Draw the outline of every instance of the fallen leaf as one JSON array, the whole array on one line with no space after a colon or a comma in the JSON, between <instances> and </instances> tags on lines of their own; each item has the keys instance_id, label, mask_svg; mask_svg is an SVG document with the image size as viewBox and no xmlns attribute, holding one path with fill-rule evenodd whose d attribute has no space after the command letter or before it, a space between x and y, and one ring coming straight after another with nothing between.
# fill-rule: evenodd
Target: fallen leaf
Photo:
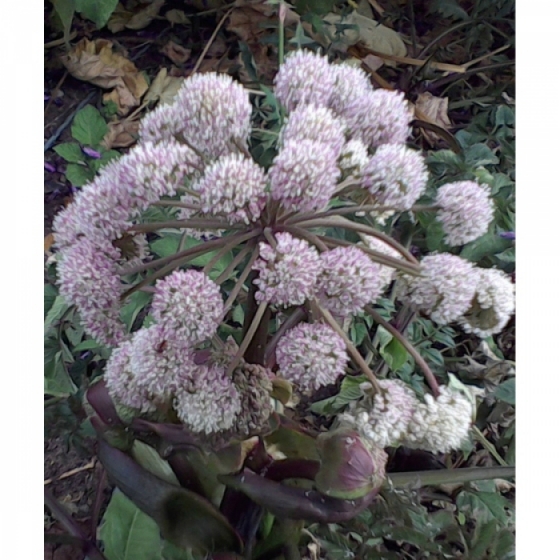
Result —
<instances>
[{"instance_id":1,"label":"fallen leaf","mask_svg":"<svg viewBox=\"0 0 560 560\"><path fill-rule=\"evenodd\" d=\"M171 40L169 40L166 44L161 51L164 54L173 62L178 65L183 65L191 56L191 49L188 49L178 44Z\"/></svg>"},{"instance_id":2,"label":"fallen leaf","mask_svg":"<svg viewBox=\"0 0 560 560\"><path fill-rule=\"evenodd\" d=\"M382 67L384 63L383 59L371 54L369 54L364 57L363 62L372 72L376 72L378 69Z\"/></svg>"},{"instance_id":3,"label":"fallen leaf","mask_svg":"<svg viewBox=\"0 0 560 560\"><path fill-rule=\"evenodd\" d=\"M172 24L172 28L176 24L183 25L187 24L191 21L186 15L184 11L177 9L173 9L165 12L165 18Z\"/></svg>"},{"instance_id":4,"label":"fallen leaf","mask_svg":"<svg viewBox=\"0 0 560 560\"><path fill-rule=\"evenodd\" d=\"M433 95L430 93L426 92L419 95L415 104L416 109L420 111L422 115L428 118L430 122L437 125L446 130L450 128L452 124L448 115L448 97L442 98ZM438 140L439 136L432 132L422 130L423 134L430 140L434 142Z\"/></svg>"},{"instance_id":5,"label":"fallen leaf","mask_svg":"<svg viewBox=\"0 0 560 560\"><path fill-rule=\"evenodd\" d=\"M54 237L53 233L49 233L44 239L44 252L47 254L54 243Z\"/></svg>"},{"instance_id":6,"label":"fallen leaf","mask_svg":"<svg viewBox=\"0 0 560 560\"><path fill-rule=\"evenodd\" d=\"M103 139L101 143L106 149L119 148L126 148L137 142L139 123L138 121L125 121L108 123L108 131Z\"/></svg>"},{"instance_id":7,"label":"fallen leaf","mask_svg":"<svg viewBox=\"0 0 560 560\"><path fill-rule=\"evenodd\" d=\"M63 63L70 73L76 78L93 84L106 89L116 88L106 97L117 104L119 114L125 115L134 107L138 106L143 95L148 89L148 84L144 75L140 73L132 61L120 54L113 52L113 42L103 39L97 39L93 41L84 38L66 55L60 57Z\"/></svg>"},{"instance_id":8,"label":"fallen leaf","mask_svg":"<svg viewBox=\"0 0 560 560\"><path fill-rule=\"evenodd\" d=\"M139 30L147 27L158 14L166 0L155 0L151 1L137 2L137 9L132 11L126 9L120 2L108 22L107 27L114 33L121 31L125 28L135 30Z\"/></svg>"},{"instance_id":9,"label":"fallen leaf","mask_svg":"<svg viewBox=\"0 0 560 560\"><path fill-rule=\"evenodd\" d=\"M152 82L148 91L144 97L144 102L149 102L158 101L165 104L171 104L185 78L169 76L166 68L162 68Z\"/></svg>"},{"instance_id":10,"label":"fallen leaf","mask_svg":"<svg viewBox=\"0 0 560 560\"><path fill-rule=\"evenodd\" d=\"M325 23L333 38L333 47L340 51L345 52L351 46L361 43L371 50L388 55L401 56L405 56L407 52L405 44L398 33L373 19L364 16L354 11L347 16L331 13L324 17ZM341 25L350 25L355 27L338 32L337 29ZM395 66L394 61L384 61L389 66Z\"/></svg>"}]
</instances>

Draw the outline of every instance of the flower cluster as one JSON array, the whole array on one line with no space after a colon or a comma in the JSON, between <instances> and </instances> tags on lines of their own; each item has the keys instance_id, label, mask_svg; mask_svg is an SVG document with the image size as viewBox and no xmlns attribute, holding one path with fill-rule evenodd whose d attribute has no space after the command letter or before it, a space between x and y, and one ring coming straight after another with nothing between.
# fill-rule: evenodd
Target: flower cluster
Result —
<instances>
[{"instance_id":1,"label":"flower cluster","mask_svg":"<svg viewBox=\"0 0 560 560\"><path fill-rule=\"evenodd\" d=\"M335 382L344 372L348 359L344 342L340 336L328 326L322 323L302 323L293 328L280 338L276 351L276 359L278 363L280 375L299 386L300 390L304 393L311 393L321 387Z\"/></svg>"},{"instance_id":2,"label":"flower cluster","mask_svg":"<svg viewBox=\"0 0 560 560\"><path fill-rule=\"evenodd\" d=\"M440 393L436 399L427 393L424 397L424 402L418 400L415 394L406 384L398 380L384 380L379 382L383 392L370 395L371 387L365 383L365 397L359 403L353 403L348 411L340 415L338 423L354 428L369 441L380 447L404 445L408 447L421 449L436 453L445 453L460 447L468 436L473 417L473 407L470 401L462 394L448 387L440 387Z\"/></svg>"}]
</instances>

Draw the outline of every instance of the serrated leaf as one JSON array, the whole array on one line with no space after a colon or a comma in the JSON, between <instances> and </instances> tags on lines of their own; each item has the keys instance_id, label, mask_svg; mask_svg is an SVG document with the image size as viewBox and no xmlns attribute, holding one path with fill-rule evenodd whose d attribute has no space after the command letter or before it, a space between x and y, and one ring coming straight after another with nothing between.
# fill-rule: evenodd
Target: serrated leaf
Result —
<instances>
[{"instance_id":1,"label":"serrated leaf","mask_svg":"<svg viewBox=\"0 0 560 560\"><path fill-rule=\"evenodd\" d=\"M457 497L456 503L459 510L474 517L482 523L487 523L494 519L504 525L508 520L509 516L507 512L512 506L508 500L499 494L494 492L476 492L462 491Z\"/></svg>"},{"instance_id":2,"label":"serrated leaf","mask_svg":"<svg viewBox=\"0 0 560 560\"><path fill-rule=\"evenodd\" d=\"M76 163L83 162L86 158L80 147L77 143L70 142L68 143L62 143L54 147L54 151L64 159L68 162L72 163Z\"/></svg>"},{"instance_id":3,"label":"serrated leaf","mask_svg":"<svg viewBox=\"0 0 560 560\"><path fill-rule=\"evenodd\" d=\"M74 119L71 129L72 137L80 143L89 146L100 144L108 130L107 124L97 109L91 105L87 105L77 113Z\"/></svg>"},{"instance_id":4,"label":"serrated leaf","mask_svg":"<svg viewBox=\"0 0 560 560\"><path fill-rule=\"evenodd\" d=\"M68 309L70 307L66 300L61 295L57 295L48 312L45 319L44 328L45 334L54 322L59 320Z\"/></svg>"},{"instance_id":5,"label":"serrated leaf","mask_svg":"<svg viewBox=\"0 0 560 560\"><path fill-rule=\"evenodd\" d=\"M121 155L118 151L114 150L109 150L101 153L101 158L97 159L91 159L88 164L91 169L95 172L97 172L111 161L117 158Z\"/></svg>"},{"instance_id":6,"label":"serrated leaf","mask_svg":"<svg viewBox=\"0 0 560 560\"><path fill-rule=\"evenodd\" d=\"M494 120L496 127L509 125L513 125L515 122L515 114L513 110L509 107L505 105L501 105L497 107L495 116Z\"/></svg>"},{"instance_id":7,"label":"serrated leaf","mask_svg":"<svg viewBox=\"0 0 560 560\"><path fill-rule=\"evenodd\" d=\"M65 175L68 181L74 186L79 187L84 185L92 181L95 175L93 171L89 168L85 166L72 163L67 166L66 170Z\"/></svg>"},{"instance_id":8,"label":"serrated leaf","mask_svg":"<svg viewBox=\"0 0 560 560\"><path fill-rule=\"evenodd\" d=\"M72 395L76 393L77 388L69 376L62 360L62 353L60 350L51 361L45 365L44 376L44 393L55 397Z\"/></svg>"},{"instance_id":9,"label":"serrated leaf","mask_svg":"<svg viewBox=\"0 0 560 560\"><path fill-rule=\"evenodd\" d=\"M118 4L118 0L75 0L76 6L76 11L86 18L94 22L98 29L100 29L105 26Z\"/></svg>"},{"instance_id":10,"label":"serrated leaf","mask_svg":"<svg viewBox=\"0 0 560 560\"><path fill-rule=\"evenodd\" d=\"M459 255L463 258L476 263L485 257L495 255L502 252L511 246L511 241L502 238L493 232L489 232L476 240L466 245Z\"/></svg>"},{"instance_id":11,"label":"serrated leaf","mask_svg":"<svg viewBox=\"0 0 560 560\"><path fill-rule=\"evenodd\" d=\"M58 291L54 285L50 284L45 284L44 289L44 314L45 320L48 313L56 300L58 295Z\"/></svg>"},{"instance_id":12,"label":"serrated leaf","mask_svg":"<svg viewBox=\"0 0 560 560\"><path fill-rule=\"evenodd\" d=\"M481 143L477 143L468 148L465 153L465 160L468 165L473 167L489 165L494 165L499 163L499 158L496 156L491 148L485 144Z\"/></svg>"},{"instance_id":13,"label":"serrated leaf","mask_svg":"<svg viewBox=\"0 0 560 560\"><path fill-rule=\"evenodd\" d=\"M161 547L159 529L157 523L142 511L116 488L113 494L103 518L99 531L99 538L104 542L104 554L108 560L156 560L160 558L160 551Z\"/></svg>"},{"instance_id":14,"label":"serrated leaf","mask_svg":"<svg viewBox=\"0 0 560 560\"><path fill-rule=\"evenodd\" d=\"M493 394L494 397L507 403L515 406L516 401L515 396L515 378L510 378L497 386Z\"/></svg>"}]
</instances>

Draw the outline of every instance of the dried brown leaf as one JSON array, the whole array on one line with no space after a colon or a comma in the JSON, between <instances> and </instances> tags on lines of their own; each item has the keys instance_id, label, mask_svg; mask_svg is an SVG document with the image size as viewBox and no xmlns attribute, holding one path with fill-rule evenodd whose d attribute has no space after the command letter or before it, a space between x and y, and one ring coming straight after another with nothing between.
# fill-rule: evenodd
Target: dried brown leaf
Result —
<instances>
[{"instance_id":1,"label":"dried brown leaf","mask_svg":"<svg viewBox=\"0 0 560 560\"><path fill-rule=\"evenodd\" d=\"M101 143L106 149L122 148L126 148L132 145L137 141L139 124L138 121L125 121L108 123L108 131L103 139Z\"/></svg>"},{"instance_id":2,"label":"dried brown leaf","mask_svg":"<svg viewBox=\"0 0 560 560\"><path fill-rule=\"evenodd\" d=\"M446 130L452 125L448 115L448 97L442 98L435 96L428 92L426 92L419 95L415 105L418 110L430 120L427 121L437 125ZM433 142L435 142L439 139L438 135L432 132L423 130L423 132L427 138Z\"/></svg>"},{"instance_id":3,"label":"dried brown leaf","mask_svg":"<svg viewBox=\"0 0 560 560\"><path fill-rule=\"evenodd\" d=\"M165 12L165 18L172 24L172 28L176 24L183 25L187 24L191 21L186 15L184 11L177 9L173 9Z\"/></svg>"},{"instance_id":4,"label":"dried brown leaf","mask_svg":"<svg viewBox=\"0 0 560 560\"><path fill-rule=\"evenodd\" d=\"M171 40L170 39L162 49L161 52L171 59L171 61L178 65L184 64L191 56L191 49L188 49L178 44Z\"/></svg>"},{"instance_id":5,"label":"dried brown leaf","mask_svg":"<svg viewBox=\"0 0 560 560\"><path fill-rule=\"evenodd\" d=\"M108 22L107 27L114 33L121 31L125 28L135 30L139 30L148 26L158 14L165 1L166 0L155 0L146 2L145 1L137 3L136 9L132 10L126 10L120 2Z\"/></svg>"},{"instance_id":6,"label":"dried brown leaf","mask_svg":"<svg viewBox=\"0 0 560 560\"><path fill-rule=\"evenodd\" d=\"M144 98L145 103L146 102L158 101L165 104L170 104L173 100L184 80L184 78L169 76L166 68L162 68L152 82L149 89Z\"/></svg>"},{"instance_id":7,"label":"dried brown leaf","mask_svg":"<svg viewBox=\"0 0 560 560\"><path fill-rule=\"evenodd\" d=\"M139 105L141 97L148 90L148 84L144 75L140 73L132 61L120 54L113 52L113 42L103 39L97 39L93 41L84 38L66 55L61 57L63 63L71 74L76 78L93 84L106 89L116 88L106 97L117 103L119 114L124 115L128 113L130 109Z\"/></svg>"}]
</instances>

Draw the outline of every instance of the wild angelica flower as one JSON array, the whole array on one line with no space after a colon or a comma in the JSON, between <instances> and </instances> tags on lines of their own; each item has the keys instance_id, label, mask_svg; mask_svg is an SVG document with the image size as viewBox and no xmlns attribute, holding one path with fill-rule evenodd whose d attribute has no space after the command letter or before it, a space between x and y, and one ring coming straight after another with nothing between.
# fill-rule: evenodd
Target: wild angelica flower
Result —
<instances>
[{"instance_id":1,"label":"wild angelica flower","mask_svg":"<svg viewBox=\"0 0 560 560\"><path fill-rule=\"evenodd\" d=\"M359 68L346 64L335 64L330 66L330 70L334 77L334 82L328 106L334 111L336 115L345 118L352 115L358 108L360 101L365 95L374 91L370 81L366 73Z\"/></svg>"},{"instance_id":2,"label":"wild angelica flower","mask_svg":"<svg viewBox=\"0 0 560 560\"><path fill-rule=\"evenodd\" d=\"M248 94L243 87L226 74L206 73L193 76L185 80L178 93L172 106L176 108L179 120L183 123L180 132L185 140L210 158L216 158L228 153L240 151L238 146L245 147L250 133L252 109Z\"/></svg>"},{"instance_id":3,"label":"wild angelica flower","mask_svg":"<svg viewBox=\"0 0 560 560\"><path fill-rule=\"evenodd\" d=\"M379 274L379 267L361 250L357 247L350 246L336 248L321 254L323 270L318 279L316 290L317 298L322 305L338 317L344 317L358 313L363 310L364 306L375 301L381 294L384 286L383 281Z\"/></svg>"},{"instance_id":4,"label":"wild angelica flower","mask_svg":"<svg viewBox=\"0 0 560 560\"><path fill-rule=\"evenodd\" d=\"M340 175L340 170L338 169L334 150L322 143L306 139L300 140L293 139L286 142L276 157L269 171L269 178L272 198L282 202L284 209L302 211L321 210L327 205L336 188L337 181Z\"/></svg>"},{"instance_id":5,"label":"wild angelica flower","mask_svg":"<svg viewBox=\"0 0 560 560\"><path fill-rule=\"evenodd\" d=\"M368 146L374 148L386 144L404 144L410 133L410 125L413 115L402 92L390 91L382 89L378 89L360 96L355 103L351 104L341 115L346 121L352 137L360 139Z\"/></svg>"},{"instance_id":6,"label":"wild angelica flower","mask_svg":"<svg viewBox=\"0 0 560 560\"><path fill-rule=\"evenodd\" d=\"M307 139L324 143L333 149L335 158L338 158L345 141L344 132L344 126L343 122L336 118L330 109L324 107L320 107L312 105L300 105L290 114L286 123L281 132L281 138L282 142L286 142L290 140L298 140Z\"/></svg>"},{"instance_id":7,"label":"wild angelica flower","mask_svg":"<svg viewBox=\"0 0 560 560\"><path fill-rule=\"evenodd\" d=\"M75 202L74 202L59 212L53 219L53 229L55 241L55 246L59 249L63 249L74 243L83 232L81 230L81 222L78 210L79 209ZM79 197L80 193L76 196Z\"/></svg>"},{"instance_id":8,"label":"wild angelica flower","mask_svg":"<svg viewBox=\"0 0 560 560\"><path fill-rule=\"evenodd\" d=\"M428 173L421 153L410 149L403 145L387 144L379 147L374 155L362 171L363 185L375 198L378 203L383 206L391 206L401 211L408 211L425 190L428 178Z\"/></svg>"},{"instance_id":9,"label":"wild angelica flower","mask_svg":"<svg viewBox=\"0 0 560 560\"><path fill-rule=\"evenodd\" d=\"M405 383L399 380L380 380L379 384L384 391L373 395L367 394L363 401L356 404L340 416L340 423L353 426L361 434L376 445L382 448L389 446L397 446L406 433L410 421L416 408L419 404L415 394Z\"/></svg>"},{"instance_id":10,"label":"wild angelica flower","mask_svg":"<svg viewBox=\"0 0 560 560\"><path fill-rule=\"evenodd\" d=\"M276 351L276 357L279 368L279 374L291 382L297 384L302 392L311 393L321 387L335 382L339 376L343 374L348 360L344 341L337 333L328 326L322 323L301 323L287 332L279 341Z\"/></svg>"},{"instance_id":11,"label":"wild angelica flower","mask_svg":"<svg viewBox=\"0 0 560 560\"><path fill-rule=\"evenodd\" d=\"M369 161L369 157L367 147L359 140L350 140L343 146L339 160L339 168L349 175L359 175Z\"/></svg>"},{"instance_id":12,"label":"wild angelica flower","mask_svg":"<svg viewBox=\"0 0 560 560\"><path fill-rule=\"evenodd\" d=\"M447 387L440 387L440 395L436 398L429 394L424 395L424 403L420 403L416 408L409 423L408 428L402 443L408 447L421 449L435 453L446 453L452 450L460 448L463 442L467 439L472 420L472 405L466 397L460 393Z\"/></svg>"},{"instance_id":13,"label":"wild angelica flower","mask_svg":"<svg viewBox=\"0 0 560 560\"><path fill-rule=\"evenodd\" d=\"M400 299L417 310L428 314L434 322L445 325L459 319L469 308L475 293L477 278L471 263L457 256L445 253L428 255L420 263L421 276L415 277L404 275L398 285L397 294Z\"/></svg>"},{"instance_id":14,"label":"wild angelica flower","mask_svg":"<svg viewBox=\"0 0 560 560\"><path fill-rule=\"evenodd\" d=\"M509 320L515 308L515 287L508 276L502 271L495 269L485 269L475 268L477 282L475 295L470 308L459 321L463 329L468 333L472 332L482 338L501 332Z\"/></svg>"},{"instance_id":15,"label":"wild angelica flower","mask_svg":"<svg viewBox=\"0 0 560 560\"><path fill-rule=\"evenodd\" d=\"M152 302L152 312L155 320L163 326L167 332L167 336L171 338L180 338L192 344L199 343L210 337L216 332L221 320L224 308L219 286L213 282L202 272L191 270L176 270L165 278L156 282L155 293Z\"/></svg>"},{"instance_id":16,"label":"wild angelica flower","mask_svg":"<svg viewBox=\"0 0 560 560\"><path fill-rule=\"evenodd\" d=\"M198 433L211 434L230 429L234 424L236 417L241 411L241 398L231 379L225 375L225 368L214 364L209 365L198 365L194 374L183 381L179 376L174 403L174 408L180 420L192 431Z\"/></svg>"},{"instance_id":17,"label":"wild angelica flower","mask_svg":"<svg viewBox=\"0 0 560 560\"><path fill-rule=\"evenodd\" d=\"M192 189L200 194L199 202L202 207L202 211L211 215L224 214L229 223L243 222L247 224L258 219L266 204L267 198L265 193L266 181L264 170L253 161L240 154L229 154L222 157L209 167L201 179L192 185Z\"/></svg>"},{"instance_id":18,"label":"wild angelica flower","mask_svg":"<svg viewBox=\"0 0 560 560\"><path fill-rule=\"evenodd\" d=\"M435 203L441 207L437 214L437 218L442 224L443 231L446 235L445 240L451 247L464 244L474 240L486 233L493 216L493 204L490 198L490 191L488 185L481 185L472 181L459 181L441 186L438 190Z\"/></svg>"},{"instance_id":19,"label":"wild angelica flower","mask_svg":"<svg viewBox=\"0 0 560 560\"><path fill-rule=\"evenodd\" d=\"M175 140L177 135L181 133L184 123L178 110L175 104L159 104L155 109L149 112L141 119L139 129L139 143L150 142L156 143L162 140Z\"/></svg>"},{"instance_id":20,"label":"wild angelica flower","mask_svg":"<svg viewBox=\"0 0 560 560\"><path fill-rule=\"evenodd\" d=\"M333 90L334 78L332 71L332 66L329 65L327 57L323 57L306 50L299 50L288 55L283 65L281 65L274 79L274 92L276 97L289 112L293 111L299 104L313 104L317 106L327 106Z\"/></svg>"},{"instance_id":21,"label":"wild angelica flower","mask_svg":"<svg viewBox=\"0 0 560 560\"><path fill-rule=\"evenodd\" d=\"M260 290L254 295L257 302L266 301L275 305L285 306L302 304L313 295L317 277L322 269L322 263L317 250L305 241L294 237L287 232L275 233L276 245L275 249L262 241L259 246L259 258L252 267L259 272L259 276L254 282Z\"/></svg>"},{"instance_id":22,"label":"wild angelica flower","mask_svg":"<svg viewBox=\"0 0 560 560\"><path fill-rule=\"evenodd\" d=\"M82 237L61 253L57 268L60 293L68 303L76 305L80 314L82 322L87 332L95 339L103 344L111 346L117 345L124 338L124 326L120 319L120 306L121 284L116 262L120 255L118 250L109 243L100 246L88 238Z\"/></svg>"},{"instance_id":23,"label":"wild angelica flower","mask_svg":"<svg viewBox=\"0 0 560 560\"><path fill-rule=\"evenodd\" d=\"M379 252L391 257L398 259L403 259L401 253L377 237L362 235L362 239L368 248ZM374 263L378 270L379 281L382 286L385 287L395 278L396 270L390 266L382 265L378 263Z\"/></svg>"}]
</instances>

